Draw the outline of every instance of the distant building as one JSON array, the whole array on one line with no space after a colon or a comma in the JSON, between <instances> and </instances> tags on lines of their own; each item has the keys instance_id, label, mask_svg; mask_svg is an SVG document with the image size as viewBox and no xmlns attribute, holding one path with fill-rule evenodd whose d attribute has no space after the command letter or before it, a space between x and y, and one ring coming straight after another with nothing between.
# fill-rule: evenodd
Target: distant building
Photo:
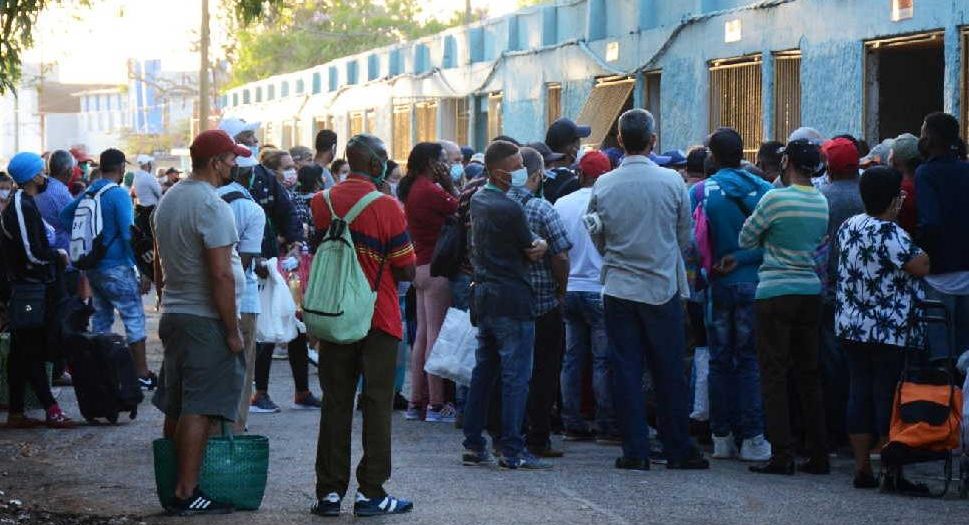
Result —
<instances>
[{"instance_id":1,"label":"distant building","mask_svg":"<svg viewBox=\"0 0 969 525\"><path fill-rule=\"evenodd\" d=\"M548 123L562 114L594 127L588 143L606 146L614 143L615 122L622 109L647 107L658 118L661 149L688 148L721 124L735 127L743 135L749 156L763 140L784 139L794 128L808 124L827 134L851 133L872 142L907 131L917 133L923 115L941 109L966 117L967 95L965 63L969 61L969 12L964 3L921 0L561 0L427 37L365 52L300 71L268 78L229 90L220 101L225 114L262 122L263 141L286 147L298 143L310 146L316 129L334 128L343 144L350 135L367 130L389 141L395 158L403 161L415 141L449 138L482 150L491 138L501 133L526 141L542 139Z\"/></svg>"}]
</instances>

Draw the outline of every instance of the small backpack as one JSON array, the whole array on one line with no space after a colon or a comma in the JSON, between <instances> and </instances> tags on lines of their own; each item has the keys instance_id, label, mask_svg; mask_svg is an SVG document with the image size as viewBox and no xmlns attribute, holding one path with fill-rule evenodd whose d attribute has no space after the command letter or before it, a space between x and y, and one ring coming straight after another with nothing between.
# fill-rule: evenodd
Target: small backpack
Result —
<instances>
[{"instance_id":1,"label":"small backpack","mask_svg":"<svg viewBox=\"0 0 969 525\"><path fill-rule=\"evenodd\" d=\"M710 230L709 220L705 212L706 190L705 181L701 181L695 185L692 191L698 192L698 204L693 212L694 230L694 235L701 268L705 271L708 276L712 273L714 253L713 242Z\"/></svg>"},{"instance_id":2,"label":"small backpack","mask_svg":"<svg viewBox=\"0 0 969 525\"><path fill-rule=\"evenodd\" d=\"M374 285L369 282L359 262L349 227L356 218L373 202L384 194L374 190L364 196L341 218L334 211L330 197L330 190L324 190L323 197L331 214L331 223L316 252L309 277L309 281L303 300L303 319L310 334L322 340L339 344L346 344L362 340L370 330L381 276L386 257L381 262Z\"/></svg>"},{"instance_id":3,"label":"small backpack","mask_svg":"<svg viewBox=\"0 0 969 525\"><path fill-rule=\"evenodd\" d=\"M119 187L116 183L108 183L96 192L85 192L74 213L69 250L69 257L73 266L81 270L92 270L105 255L110 244L114 239L108 242L104 241L102 232L104 223L101 208L101 198L104 193L111 189Z\"/></svg>"}]
</instances>

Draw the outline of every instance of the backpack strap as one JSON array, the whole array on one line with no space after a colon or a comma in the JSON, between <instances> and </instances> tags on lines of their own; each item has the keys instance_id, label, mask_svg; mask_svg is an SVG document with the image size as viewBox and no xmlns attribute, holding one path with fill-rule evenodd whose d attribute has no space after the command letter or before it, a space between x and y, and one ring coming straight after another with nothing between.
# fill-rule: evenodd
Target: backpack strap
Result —
<instances>
[{"instance_id":1,"label":"backpack strap","mask_svg":"<svg viewBox=\"0 0 969 525\"><path fill-rule=\"evenodd\" d=\"M237 200L247 198L245 194L240 191L235 191L224 194L221 198L227 203L231 203Z\"/></svg>"}]
</instances>

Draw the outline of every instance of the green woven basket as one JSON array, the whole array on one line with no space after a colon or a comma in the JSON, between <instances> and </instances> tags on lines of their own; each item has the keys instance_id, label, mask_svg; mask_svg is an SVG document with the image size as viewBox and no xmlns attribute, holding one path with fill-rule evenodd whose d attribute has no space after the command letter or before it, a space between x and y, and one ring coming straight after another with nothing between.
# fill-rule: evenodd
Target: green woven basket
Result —
<instances>
[{"instance_id":1,"label":"green woven basket","mask_svg":"<svg viewBox=\"0 0 969 525\"><path fill-rule=\"evenodd\" d=\"M238 510L258 510L264 495L268 477L269 447L268 437L244 435L234 436L223 427L223 436L209 438L200 473L200 487L207 495L217 501L230 503ZM164 438L153 441L156 488L161 506L166 507L173 497L176 481L177 462L174 441Z\"/></svg>"},{"instance_id":2,"label":"green woven basket","mask_svg":"<svg viewBox=\"0 0 969 525\"><path fill-rule=\"evenodd\" d=\"M7 361L9 356L10 346L10 334L6 332L0 334L0 406L5 407L9 406L9 389L7 381ZM37 398L36 394L31 386L27 384L25 390L24 401L26 410L43 409L43 406ZM45 365L49 386L51 380L53 365L48 362Z\"/></svg>"}]
</instances>

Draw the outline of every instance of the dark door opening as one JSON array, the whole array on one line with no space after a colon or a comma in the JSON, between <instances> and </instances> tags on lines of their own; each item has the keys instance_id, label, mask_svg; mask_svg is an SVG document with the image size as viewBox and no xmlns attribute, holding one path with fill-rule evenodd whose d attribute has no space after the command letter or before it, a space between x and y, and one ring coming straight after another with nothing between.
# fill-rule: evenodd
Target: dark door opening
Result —
<instances>
[{"instance_id":1,"label":"dark door opening","mask_svg":"<svg viewBox=\"0 0 969 525\"><path fill-rule=\"evenodd\" d=\"M918 135L924 118L929 113L943 110L944 52L942 34L919 35L907 41L869 43L867 72L868 76L868 96L866 126L866 135L870 142L895 137L906 132Z\"/></svg>"}]
</instances>

